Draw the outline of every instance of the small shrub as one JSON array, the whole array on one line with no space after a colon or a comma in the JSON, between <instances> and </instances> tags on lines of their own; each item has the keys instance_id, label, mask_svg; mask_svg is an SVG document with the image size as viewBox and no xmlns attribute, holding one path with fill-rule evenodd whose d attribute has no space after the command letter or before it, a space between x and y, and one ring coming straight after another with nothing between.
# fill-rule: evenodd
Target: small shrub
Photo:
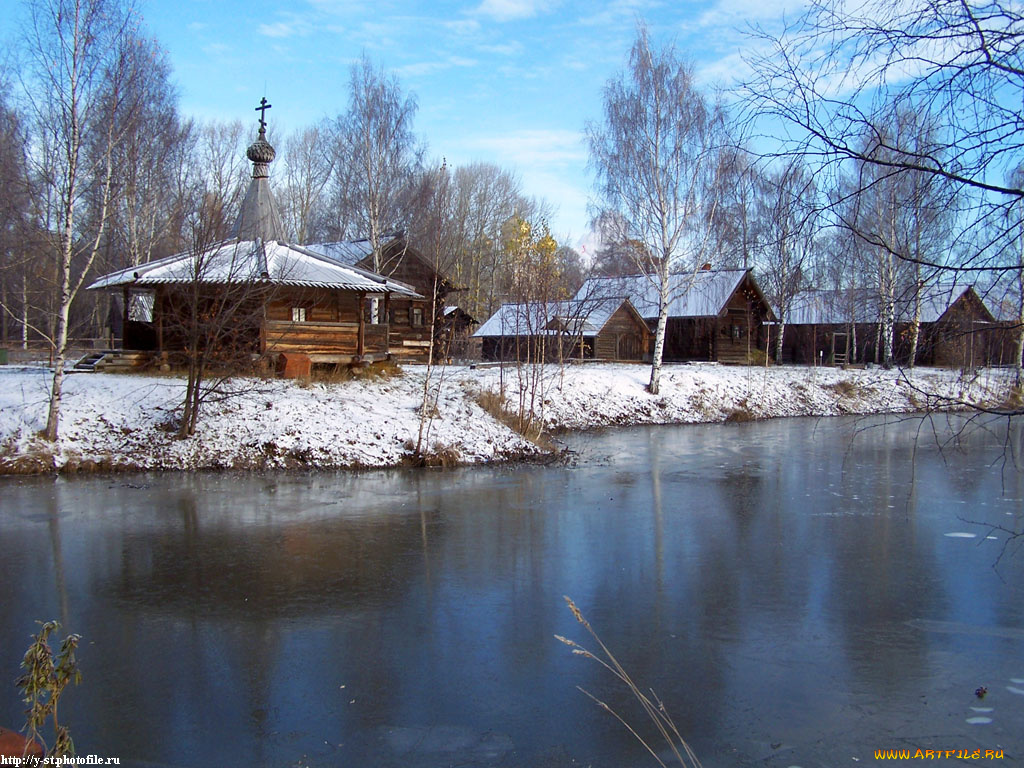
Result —
<instances>
[{"instance_id":1,"label":"small shrub","mask_svg":"<svg viewBox=\"0 0 1024 768\"><path fill-rule=\"evenodd\" d=\"M851 397L861 393L861 387L854 382L848 379L842 379L830 385L826 385L826 388L830 389L838 395L844 397Z\"/></svg>"},{"instance_id":2,"label":"small shrub","mask_svg":"<svg viewBox=\"0 0 1024 768\"><path fill-rule=\"evenodd\" d=\"M1013 385L1009 390L1002 404L1002 408L1008 410L1019 410L1024 408L1024 389L1019 385Z\"/></svg>"},{"instance_id":3,"label":"small shrub","mask_svg":"<svg viewBox=\"0 0 1024 768\"><path fill-rule=\"evenodd\" d=\"M726 415L725 421L729 423L743 423L756 420L757 416L744 404L743 404L729 410Z\"/></svg>"},{"instance_id":4,"label":"small shrub","mask_svg":"<svg viewBox=\"0 0 1024 768\"><path fill-rule=\"evenodd\" d=\"M55 461L53 453L53 446L40 437L31 441L27 448L20 447L16 439L11 438L0 444L0 474L11 475L26 475L41 474L54 471L55 467Z\"/></svg>"},{"instance_id":5,"label":"small shrub","mask_svg":"<svg viewBox=\"0 0 1024 768\"><path fill-rule=\"evenodd\" d=\"M403 374L401 367L393 361L384 361L366 365L332 364L313 364L311 377L312 381L320 383L341 383L356 380L386 380Z\"/></svg>"},{"instance_id":6,"label":"small shrub","mask_svg":"<svg viewBox=\"0 0 1024 768\"><path fill-rule=\"evenodd\" d=\"M406 462L409 466L424 467L438 467L447 468L456 466L460 463L461 455L457 448L439 443L435 443L427 450L416 454L414 441L410 439L405 443L405 447L410 453Z\"/></svg>"},{"instance_id":7,"label":"small shrub","mask_svg":"<svg viewBox=\"0 0 1024 768\"><path fill-rule=\"evenodd\" d=\"M766 353L765 351L757 348L753 348L746 354L746 364L750 366L755 366L764 367L773 364L773 362Z\"/></svg>"},{"instance_id":8,"label":"small shrub","mask_svg":"<svg viewBox=\"0 0 1024 768\"><path fill-rule=\"evenodd\" d=\"M68 684L79 684L81 677L76 658L76 651L81 638L74 634L66 636L55 656L49 644L49 637L61 626L55 621L50 621L42 624L38 634L31 637L33 641L26 652L21 664L24 674L15 681L28 707L25 733L29 744L34 742L43 745L47 757L74 755L74 746L67 727L61 724L58 714L58 704ZM47 749L42 733L48 722L53 732L53 745Z\"/></svg>"}]
</instances>

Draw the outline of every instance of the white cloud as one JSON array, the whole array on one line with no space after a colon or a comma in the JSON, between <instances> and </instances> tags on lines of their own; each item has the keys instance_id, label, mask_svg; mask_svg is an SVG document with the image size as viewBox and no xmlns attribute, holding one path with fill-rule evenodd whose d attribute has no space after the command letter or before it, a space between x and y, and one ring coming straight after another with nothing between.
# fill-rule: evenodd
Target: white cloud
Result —
<instances>
[{"instance_id":1,"label":"white cloud","mask_svg":"<svg viewBox=\"0 0 1024 768\"><path fill-rule=\"evenodd\" d=\"M707 62L699 66L696 72L697 81L704 85L720 85L728 87L738 81L747 80L752 73L750 66L744 58L744 54L738 51Z\"/></svg>"},{"instance_id":2,"label":"white cloud","mask_svg":"<svg viewBox=\"0 0 1024 768\"><path fill-rule=\"evenodd\" d=\"M474 10L475 14L489 17L500 22L531 18L549 10L552 3L548 0L482 0L481 4Z\"/></svg>"},{"instance_id":3,"label":"white cloud","mask_svg":"<svg viewBox=\"0 0 1024 768\"><path fill-rule=\"evenodd\" d=\"M471 35L477 33L480 29L480 23L474 19L464 19L460 20L447 21L443 23L443 27L452 33L458 35Z\"/></svg>"},{"instance_id":4,"label":"white cloud","mask_svg":"<svg viewBox=\"0 0 1024 768\"><path fill-rule=\"evenodd\" d=\"M578 23L585 26L604 27L619 25L626 23L631 25L636 18L645 16L644 12L651 10L662 4L658 0L615 0L603 8L579 19Z\"/></svg>"},{"instance_id":5,"label":"white cloud","mask_svg":"<svg viewBox=\"0 0 1024 768\"><path fill-rule=\"evenodd\" d=\"M293 36L296 32L295 26L292 23L278 22L273 24L260 24L258 28L259 34L269 37L278 38L284 38Z\"/></svg>"},{"instance_id":6,"label":"white cloud","mask_svg":"<svg viewBox=\"0 0 1024 768\"><path fill-rule=\"evenodd\" d=\"M425 76L458 67L468 68L476 66L478 62L476 60L458 56L450 56L434 61L419 62L394 68L393 71L400 76Z\"/></svg>"},{"instance_id":7,"label":"white cloud","mask_svg":"<svg viewBox=\"0 0 1024 768\"><path fill-rule=\"evenodd\" d=\"M471 146L487 151L494 157L521 167L525 173L528 168L576 163L587 160L581 132L576 131L556 129L524 129L513 133L479 138L471 141Z\"/></svg>"},{"instance_id":8,"label":"white cloud","mask_svg":"<svg viewBox=\"0 0 1024 768\"><path fill-rule=\"evenodd\" d=\"M517 41L507 43L487 45L483 44L477 46L477 49L482 52L505 56L512 56L517 55L523 51L523 45Z\"/></svg>"},{"instance_id":9,"label":"white cloud","mask_svg":"<svg viewBox=\"0 0 1024 768\"><path fill-rule=\"evenodd\" d=\"M702 27L730 25L743 25L756 22L771 21L797 15L807 6L806 0L719 0L715 5L700 16L697 24Z\"/></svg>"}]
</instances>

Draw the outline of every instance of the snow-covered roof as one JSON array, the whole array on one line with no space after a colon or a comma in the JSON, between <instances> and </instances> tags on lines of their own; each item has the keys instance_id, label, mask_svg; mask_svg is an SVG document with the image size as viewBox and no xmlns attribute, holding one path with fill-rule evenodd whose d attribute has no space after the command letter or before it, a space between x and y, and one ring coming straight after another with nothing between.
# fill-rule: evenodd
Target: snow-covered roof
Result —
<instances>
[{"instance_id":1,"label":"snow-covered roof","mask_svg":"<svg viewBox=\"0 0 1024 768\"><path fill-rule=\"evenodd\" d=\"M307 244L307 248L323 255L341 264L348 266L354 266L373 252L369 239L361 239L359 240Z\"/></svg>"},{"instance_id":2,"label":"snow-covered roof","mask_svg":"<svg viewBox=\"0 0 1024 768\"><path fill-rule=\"evenodd\" d=\"M875 323L878 317L877 302L873 300L868 292L862 289L850 289L846 290L813 290L801 292L793 297L785 316L786 323L790 325L843 325L851 322L860 323Z\"/></svg>"},{"instance_id":3,"label":"snow-covered roof","mask_svg":"<svg viewBox=\"0 0 1024 768\"><path fill-rule=\"evenodd\" d=\"M921 322L929 323L936 322L956 303L969 293L978 300L977 295L972 285L959 285L948 283L924 286L921 296ZM900 296L900 315L899 319L908 321L913 318L914 306L914 299L912 294L908 296ZM986 308L990 315L991 311Z\"/></svg>"},{"instance_id":4,"label":"snow-covered roof","mask_svg":"<svg viewBox=\"0 0 1024 768\"><path fill-rule=\"evenodd\" d=\"M1016 284L1016 280L1001 279L988 286L975 286L976 291L988 310L997 321L1017 323L1020 316L1020 289Z\"/></svg>"},{"instance_id":5,"label":"snow-covered roof","mask_svg":"<svg viewBox=\"0 0 1024 768\"><path fill-rule=\"evenodd\" d=\"M668 316L675 318L715 317L720 314L747 274L749 270L737 269L705 270L688 273L670 275L670 296ZM585 281L575 296L577 300L612 296L627 297L644 320L655 320L658 315L658 296L657 277L652 275L631 275L633 276L591 278Z\"/></svg>"},{"instance_id":6,"label":"snow-covered roof","mask_svg":"<svg viewBox=\"0 0 1024 768\"><path fill-rule=\"evenodd\" d=\"M232 240L217 244L198 255L187 252L106 275L93 282L88 289L105 289L124 286L138 287L190 283L197 280L201 283L220 284L254 281L273 285L338 289L374 293L392 293L412 297L420 297L413 289L404 284L355 267L347 267L304 247L277 241Z\"/></svg>"},{"instance_id":7,"label":"snow-covered roof","mask_svg":"<svg viewBox=\"0 0 1024 768\"><path fill-rule=\"evenodd\" d=\"M616 297L548 302L510 303L502 305L473 335L477 337L505 337L523 335L550 335L565 334L591 336L597 334L626 300L622 295Z\"/></svg>"},{"instance_id":8,"label":"snow-covered roof","mask_svg":"<svg viewBox=\"0 0 1024 768\"><path fill-rule=\"evenodd\" d=\"M877 292L862 288L839 290L818 290L801 292L794 297L786 316L786 323L792 325L839 325L855 322L861 324L876 323L879 318L879 299ZM938 283L924 286L921 292L921 309L920 322L925 323L937 323L948 310L968 293L977 297L973 286L953 283ZM895 322L912 322L915 310L915 298L912 285L895 296Z\"/></svg>"}]
</instances>

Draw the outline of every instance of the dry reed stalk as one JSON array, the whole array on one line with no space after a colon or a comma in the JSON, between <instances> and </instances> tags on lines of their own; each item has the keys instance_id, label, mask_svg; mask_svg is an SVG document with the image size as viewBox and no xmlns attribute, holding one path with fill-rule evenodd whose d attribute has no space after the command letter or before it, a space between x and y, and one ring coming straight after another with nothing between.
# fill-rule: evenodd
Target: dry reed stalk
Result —
<instances>
[{"instance_id":1,"label":"dry reed stalk","mask_svg":"<svg viewBox=\"0 0 1024 768\"><path fill-rule=\"evenodd\" d=\"M649 697L641 690L603 642L571 598L564 596L565 600L574 617L587 631L600 648L603 658L595 654L574 641L557 634L555 638L572 649L572 653L595 661L624 683L643 708L647 716L655 725L664 741L668 744L678 764L686 768L702 768L700 761L681 735L662 702L651 688ZM668 767L646 740L618 713L606 703L578 685L578 690L616 718L647 750L662 768Z\"/></svg>"}]
</instances>

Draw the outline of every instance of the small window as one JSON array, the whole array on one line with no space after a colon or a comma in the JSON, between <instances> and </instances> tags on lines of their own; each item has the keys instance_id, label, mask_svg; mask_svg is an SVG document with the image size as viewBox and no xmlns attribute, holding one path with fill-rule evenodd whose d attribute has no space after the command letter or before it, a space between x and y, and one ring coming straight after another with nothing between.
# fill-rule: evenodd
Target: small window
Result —
<instances>
[{"instance_id":1,"label":"small window","mask_svg":"<svg viewBox=\"0 0 1024 768\"><path fill-rule=\"evenodd\" d=\"M412 326L423 326L423 309L419 307L415 307L411 309L412 315Z\"/></svg>"},{"instance_id":2,"label":"small window","mask_svg":"<svg viewBox=\"0 0 1024 768\"><path fill-rule=\"evenodd\" d=\"M306 322L306 309L303 307L293 307L291 310L292 318L292 322Z\"/></svg>"}]
</instances>

